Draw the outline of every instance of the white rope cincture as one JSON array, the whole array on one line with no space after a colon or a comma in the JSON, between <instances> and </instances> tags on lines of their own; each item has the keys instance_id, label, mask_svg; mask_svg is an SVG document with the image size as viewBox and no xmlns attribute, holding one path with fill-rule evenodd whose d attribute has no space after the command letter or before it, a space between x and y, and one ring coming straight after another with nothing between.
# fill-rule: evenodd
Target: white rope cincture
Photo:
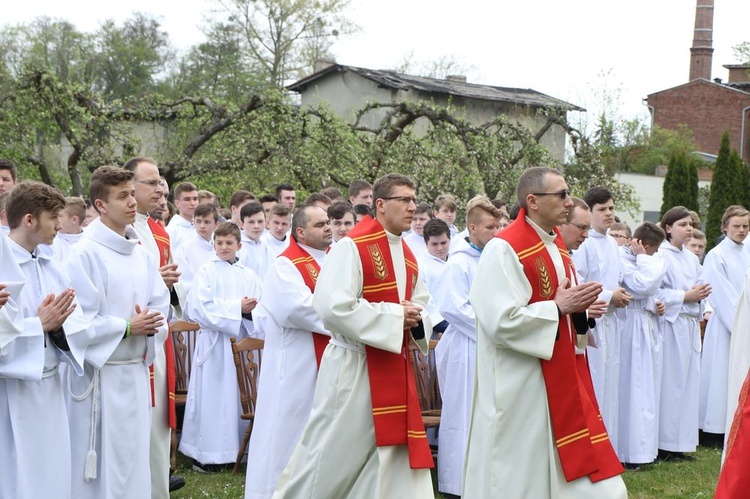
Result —
<instances>
[{"instance_id":1,"label":"white rope cincture","mask_svg":"<svg viewBox=\"0 0 750 499\"><path fill-rule=\"evenodd\" d=\"M84 476L85 481L89 481L97 478L97 456L95 448L96 442L96 434L98 418L99 392L99 379L100 381L99 369L94 368L93 377L91 382L82 395L74 395L72 388L71 373L68 369L68 389L72 399L79 402L84 400L93 393L90 422L91 426L89 440L89 449L85 457Z\"/></svg>"}]
</instances>

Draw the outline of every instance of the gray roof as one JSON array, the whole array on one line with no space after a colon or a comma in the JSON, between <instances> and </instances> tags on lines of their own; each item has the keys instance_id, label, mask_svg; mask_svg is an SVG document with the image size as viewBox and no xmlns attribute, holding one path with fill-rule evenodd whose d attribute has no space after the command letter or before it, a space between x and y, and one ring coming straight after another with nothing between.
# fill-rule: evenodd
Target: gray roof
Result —
<instances>
[{"instance_id":1,"label":"gray roof","mask_svg":"<svg viewBox=\"0 0 750 499\"><path fill-rule=\"evenodd\" d=\"M444 94L474 99L505 102L528 106L546 108L557 108L565 110L585 111L585 109L575 105L530 89L511 88L469 83L453 80L432 78L402 74L387 70L375 70L337 64L333 64L290 85L287 89L297 92L303 92L308 85L317 80L335 72L351 72L375 82L385 88L400 90L414 90L427 93Z\"/></svg>"}]
</instances>

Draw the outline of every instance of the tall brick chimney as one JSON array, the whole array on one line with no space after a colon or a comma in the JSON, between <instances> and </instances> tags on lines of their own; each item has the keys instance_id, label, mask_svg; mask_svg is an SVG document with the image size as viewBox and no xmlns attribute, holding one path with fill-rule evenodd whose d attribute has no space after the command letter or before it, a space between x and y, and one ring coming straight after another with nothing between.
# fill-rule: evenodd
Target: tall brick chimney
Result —
<instances>
[{"instance_id":1,"label":"tall brick chimney","mask_svg":"<svg viewBox=\"0 0 750 499\"><path fill-rule=\"evenodd\" d=\"M702 78L710 81L711 77L712 53L713 53L712 42L713 19L714 7L714 0L697 0L693 45L690 50L691 52L689 82L698 78Z\"/></svg>"}]
</instances>

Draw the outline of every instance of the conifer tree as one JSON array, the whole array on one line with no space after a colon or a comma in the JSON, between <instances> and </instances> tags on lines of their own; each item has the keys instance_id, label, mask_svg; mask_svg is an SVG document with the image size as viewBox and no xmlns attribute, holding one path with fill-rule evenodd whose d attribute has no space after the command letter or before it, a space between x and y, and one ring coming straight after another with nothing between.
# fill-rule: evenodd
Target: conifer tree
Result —
<instances>
[{"instance_id":1,"label":"conifer tree","mask_svg":"<svg viewBox=\"0 0 750 499\"><path fill-rule=\"evenodd\" d=\"M724 212L729 205L741 204L745 201L743 193L739 191L743 188L743 178L737 161L730 152L729 132L725 132L722 138L718 155L714 168L713 178L710 190L708 213L706 225L707 245L710 250L715 244L717 239L721 234L721 220Z\"/></svg>"},{"instance_id":2,"label":"conifer tree","mask_svg":"<svg viewBox=\"0 0 750 499\"><path fill-rule=\"evenodd\" d=\"M688 186L690 190L690 203L685 205L689 209L698 212L700 211L699 198L699 183L698 168L699 160L694 157L689 159L688 166L688 172L689 176L688 181ZM747 172L750 174L750 170ZM750 181L750 175L748 180Z\"/></svg>"},{"instance_id":3,"label":"conifer tree","mask_svg":"<svg viewBox=\"0 0 750 499\"><path fill-rule=\"evenodd\" d=\"M676 159L674 153L670 157L666 173L663 184L663 190L662 203L660 211L660 219L668 209L674 206L672 203L672 180Z\"/></svg>"}]
</instances>

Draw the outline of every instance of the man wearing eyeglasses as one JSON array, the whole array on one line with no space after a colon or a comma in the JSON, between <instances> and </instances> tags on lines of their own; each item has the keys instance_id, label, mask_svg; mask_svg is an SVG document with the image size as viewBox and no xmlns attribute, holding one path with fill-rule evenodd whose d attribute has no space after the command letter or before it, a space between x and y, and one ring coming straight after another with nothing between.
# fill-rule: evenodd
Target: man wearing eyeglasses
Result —
<instances>
[{"instance_id":1,"label":"man wearing eyeglasses","mask_svg":"<svg viewBox=\"0 0 750 499\"><path fill-rule=\"evenodd\" d=\"M521 175L517 188L517 198L520 209L518 217L485 246L476 271L469 298L476 315L477 341L476 374L468 445L464 467L463 497L532 497L536 499L567 497L599 499L628 497L625 485L619 476L623 471L598 414L588 378L577 368L575 349L587 331L579 331L573 315L582 313L596 300L603 287L595 282L574 285L575 269L557 227L565 223L573 203L564 177L556 170L548 168L530 168Z\"/></svg>"},{"instance_id":2,"label":"man wearing eyeglasses","mask_svg":"<svg viewBox=\"0 0 750 499\"><path fill-rule=\"evenodd\" d=\"M600 406L603 419L615 451L619 451L618 442L620 349L619 326L616 310L625 307L633 298L622 286L623 270L618 246L614 238L608 237L607 233L614 223L614 199L610 191L603 187L595 187L587 190L584 200L591 210L591 225L593 230L589 231L589 238L571 255L583 282L596 282L602 284L603 290L599 298L607 304L607 313L597 320L594 332L596 347L591 346L587 348L589 366L596 396Z\"/></svg>"},{"instance_id":3,"label":"man wearing eyeglasses","mask_svg":"<svg viewBox=\"0 0 750 499\"><path fill-rule=\"evenodd\" d=\"M158 348L153 364L153 400L151 430L150 455L152 492L152 498L168 498L171 484L171 490L176 490L184 485L184 479L176 476L170 477L170 453L171 435L170 420L172 428L176 430L174 398L170 398L168 386L174 387L174 358L172 340L169 335L162 348ZM164 227L149 216L149 212L157 209L165 193L156 160L144 157L136 157L125 163L124 168L133 172L134 195L137 205L134 227L143 246L156 257L160 265L159 272L170 292L179 279L180 273L177 268L177 264L171 262L171 255L169 237Z\"/></svg>"},{"instance_id":4,"label":"man wearing eyeglasses","mask_svg":"<svg viewBox=\"0 0 750 499\"><path fill-rule=\"evenodd\" d=\"M313 297L313 306L332 336L321 361L310 418L286 468L282 474L274 497L356 497L433 498L433 491L430 471L433 461L422 420L410 359L409 345L413 340L425 355L429 351L425 332L433 329L424 307L430 298L413 254L400 236L409 229L416 209L415 186L409 178L396 174L388 174L376 181L373 188L375 218L367 216L332 248L321 268Z\"/></svg>"}]
</instances>

